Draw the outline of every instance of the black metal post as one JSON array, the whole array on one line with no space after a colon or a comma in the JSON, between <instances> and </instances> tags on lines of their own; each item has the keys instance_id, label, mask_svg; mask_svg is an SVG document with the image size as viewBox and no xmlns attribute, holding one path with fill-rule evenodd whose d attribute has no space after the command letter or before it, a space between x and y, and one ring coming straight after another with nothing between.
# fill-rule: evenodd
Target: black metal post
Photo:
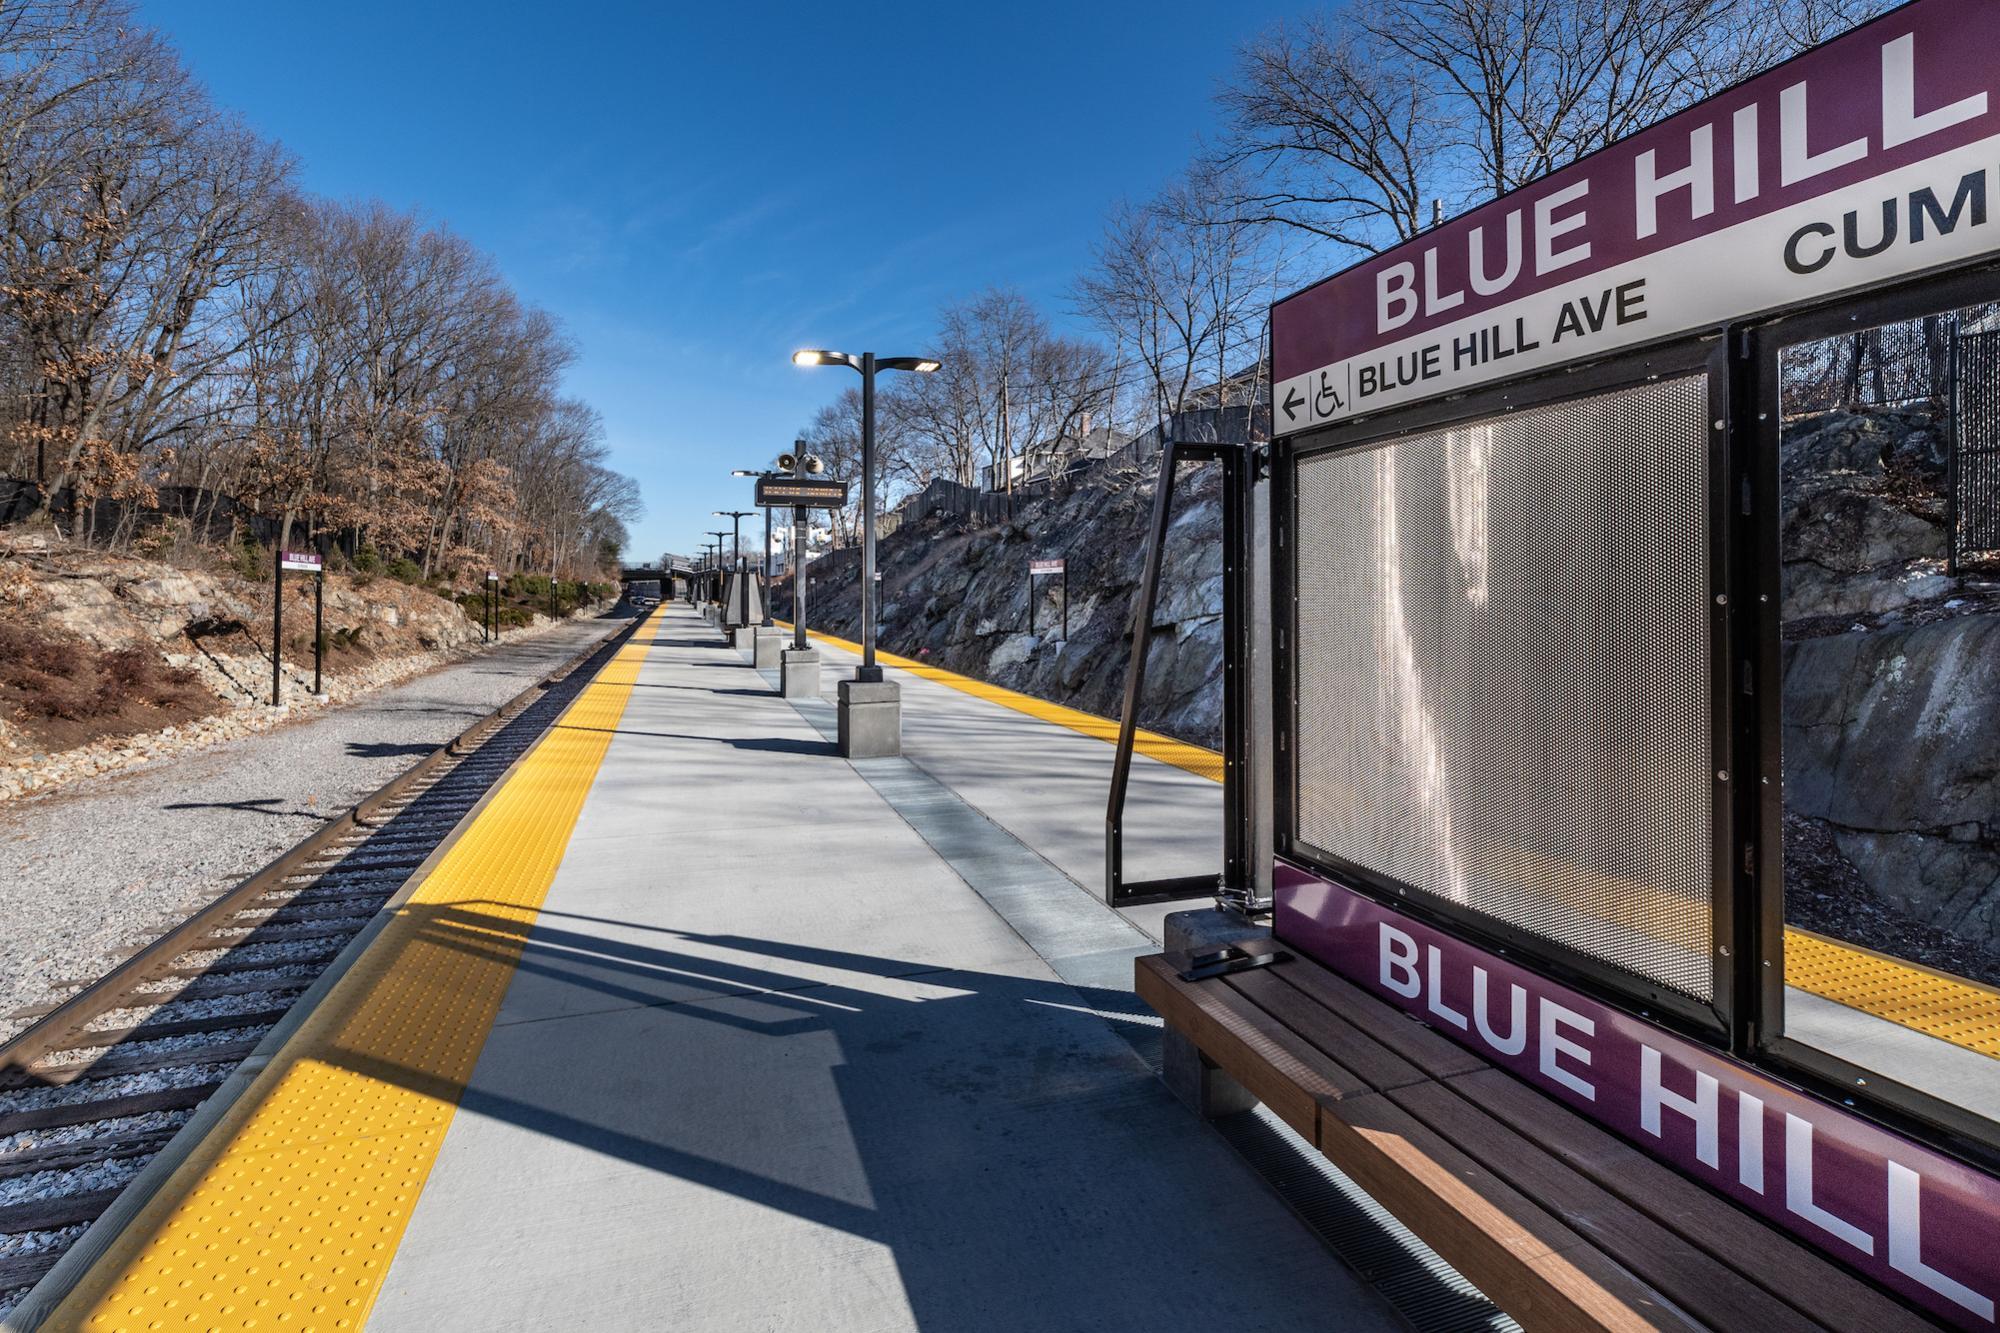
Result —
<instances>
[{"instance_id":1,"label":"black metal post","mask_svg":"<svg viewBox=\"0 0 2000 1333\"><path fill-rule=\"evenodd\" d=\"M1062 589L1062 639L1066 643L1068 636L1068 610L1069 604L1067 566L1067 555L1065 554L1061 581Z\"/></svg>"},{"instance_id":2,"label":"black metal post","mask_svg":"<svg viewBox=\"0 0 2000 1333\"><path fill-rule=\"evenodd\" d=\"M760 622L761 626L770 627L774 625L770 602L769 575L769 562L772 528L770 507L766 505L763 509L764 521L764 539L760 554L758 577L762 615Z\"/></svg>"},{"instance_id":3,"label":"black metal post","mask_svg":"<svg viewBox=\"0 0 2000 1333\"><path fill-rule=\"evenodd\" d=\"M794 506L793 511L793 531L792 555L794 584L794 649L803 650L808 646L806 624L806 580L803 553L808 527L808 509L804 506ZM803 475L803 461L795 470L795 475Z\"/></svg>"},{"instance_id":4,"label":"black metal post","mask_svg":"<svg viewBox=\"0 0 2000 1333\"><path fill-rule=\"evenodd\" d=\"M272 686L270 706L275 707L280 706L282 621L283 559L282 542L274 547L274 607L272 653Z\"/></svg>"},{"instance_id":5,"label":"black metal post","mask_svg":"<svg viewBox=\"0 0 2000 1333\"><path fill-rule=\"evenodd\" d=\"M875 581L876 564L875 481L875 444L874 431L876 358L872 351L861 357L862 393L862 466L863 556L861 603L863 638L863 661L856 671L855 680L880 682L884 673L876 662L876 604L878 597Z\"/></svg>"},{"instance_id":6,"label":"black metal post","mask_svg":"<svg viewBox=\"0 0 2000 1333\"><path fill-rule=\"evenodd\" d=\"M1258 892L1252 862L1254 842L1253 740L1254 732L1251 680L1255 647L1253 615L1256 445L1217 448L1223 473L1224 799L1223 869L1218 903L1247 912L1269 910L1272 903Z\"/></svg>"},{"instance_id":7,"label":"black metal post","mask_svg":"<svg viewBox=\"0 0 2000 1333\"><path fill-rule=\"evenodd\" d=\"M314 603L314 679L313 692L316 697L322 693L323 645L324 641L323 622L323 602L324 572L323 567L315 578Z\"/></svg>"},{"instance_id":8,"label":"black metal post","mask_svg":"<svg viewBox=\"0 0 2000 1333\"><path fill-rule=\"evenodd\" d=\"M1254 905L1255 890L1249 867L1251 839L1248 832L1250 716L1248 693L1252 516L1250 446L1180 443L1168 438L1163 444L1144 571L1133 609L1131 648L1106 818L1106 901L1111 907L1219 894L1233 905ZM1219 459L1223 466L1224 564L1224 794L1223 873L1219 876L1186 876L1127 884L1124 877L1122 823L1146 670L1146 654L1155 607L1178 464L1184 460Z\"/></svg>"},{"instance_id":9,"label":"black metal post","mask_svg":"<svg viewBox=\"0 0 2000 1333\"><path fill-rule=\"evenodd\" d=\"M1035 634L1036 622L1036 606L1037 596L1036 575L1033 568L1033 561L1031 557L1031 566L1028 576L1028 599L1029 603L1028 626L1028 633L1031 637Z\"/></svg>"},{"instance_id":10,"label":"black metal post","mask_svg":"<svg viewBox=\"0 0 2000 1333\"><path fill-rule=\"evenodd\" d=\"M739 583L738 598L738 614L735 624L740 627L748 625L748 584L742 564L740 533L740 520L754 511L717 511L722 516L732 517L731 539L734 556L734 573Z\"/></svg>"}]
</instances>

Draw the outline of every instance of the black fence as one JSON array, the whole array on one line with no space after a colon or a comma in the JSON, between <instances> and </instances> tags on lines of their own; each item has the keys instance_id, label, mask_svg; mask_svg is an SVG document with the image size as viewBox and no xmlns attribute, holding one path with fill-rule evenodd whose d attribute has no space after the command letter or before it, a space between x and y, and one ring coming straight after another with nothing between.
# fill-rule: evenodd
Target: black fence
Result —
<instances>
[{"instance_id":1,"label":"black fence","mask_svg":"<svg viewBox=\"0 0 2000 1333\"><path fill-rule=\"evenodd\" d=\"M2000 330L1959 333L1954 342L1953 371L1954 448L1949 482L1951 561L1954 571L1961 556L2000 552Z\"/></svg>"}]
</instances>

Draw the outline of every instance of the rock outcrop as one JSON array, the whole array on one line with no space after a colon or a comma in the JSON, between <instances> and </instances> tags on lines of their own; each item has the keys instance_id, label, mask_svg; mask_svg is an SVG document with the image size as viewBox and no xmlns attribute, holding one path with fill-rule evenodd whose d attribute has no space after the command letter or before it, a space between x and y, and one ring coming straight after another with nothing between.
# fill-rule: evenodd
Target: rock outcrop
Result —
<instances>
[{"instance_id":1,"label":"rock outcrop","mask_svg":"<svg viewBox=\"0 0 2000 1333\"><path fill-rule=\"evenodd\" d=\"M883 593L878 643L893 652L1109 717L1120 713L1129 651L1131 605L1142 574L1154 486L1154 472L1128 466L1094 468L1068 493L1018 502L1012 522L971 529L936 515L902 527L879 546ZM1141 708L1141 724L1203 745L1219 745L1221 707L1221 516L1216 473L1210 468L1183 472L1163 567L1159 602L1148 637L1148 689ZM846 549L815 562L809 570L808 623L851 639L859 636L858 553ZM1034 579L1035 632L1029 632L1029 559L1065 557L1070 603L1067 638L1062 633L1062 580L1052 577ZM789 616L790 588L774 588L774 613Z\"/></svg>"},{"instance_id":2,"label":"rock outcrop","mask_svg":"<svg viewBox=\"0 0 2000 1333\"><path fill-rule=\"evenodd\" d=\"M1788 809L1828 824L1838 847L1876 895L1911 918L2000 952L2000 612L1949 617L1926 624L1797 640L1784 646L1785 789Z\"/></svg>"},{"instance_id":3,"label":"rock outcrop","mask_svg":"<svg viewBox=\"0 0 2000 1333\"><path fill-rule=\"evenodd\" d=\"M1943 426L1927 408L1902 408L1828 412L1788 423L1781 448L1782 554L1786 620L1882 613L1946 595L1952 586L1944 571L1947 552L1945 480L1947 438Z\"/></svg>"}]
</instances>

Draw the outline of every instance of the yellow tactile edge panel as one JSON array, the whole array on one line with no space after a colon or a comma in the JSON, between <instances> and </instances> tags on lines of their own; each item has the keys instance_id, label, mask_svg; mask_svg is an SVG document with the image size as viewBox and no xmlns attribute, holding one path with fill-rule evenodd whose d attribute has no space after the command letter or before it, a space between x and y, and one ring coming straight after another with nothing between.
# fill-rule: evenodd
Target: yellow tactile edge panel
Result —
<instances>
[{"instance_id":1,"label":"yellow tactile edge panel","mask_svg":"<svg viewBox=\"0 0 2000 1333\"><path fill-rule=\"evenodd\" d=\"M1788 928L1785 947L1786 984L1991 1057L2000 1058L2000 991L1806 931Z\"/></svg>"},{"instance_id":2,"label":"yellow tactile edge panel","mask_svg":"<svg viewBox=\"0 0 2000 1333\"><path fill-rule=\"evenodd\" d=\"M625 708L650 640L643 630L623 646L529 754L277 1056L59 1307L50 1327L104 1330L183 1328L355 1328L366 1320L508 986L526 936L563 856L573 826Z\"/></svg>"},{"instance_id":3,"label":"yellow tactile edge panel","mask_svg":"<svg viewBox=\"0 0 2000 1333\"><path fill-rule=\"evenodd\" d=\"M1787 984L1962 1047L2000 1059L2000 992L1821 936L1787 928L1785 964ZM1075 731L1115 743L1119 729L1116 722L878 650L878 660L933 681ZM1222 757L1214 751L1141 730L1134 750L1217 782L1222 778ZM839 637L813 632L811 636L858 654L861 647Z\"/></svg>"},{"instance_id":4,"label":"yellow tactile edge panel","mask_svg":"<svg viewBox=\"0 0 2000 1333\"><path fill-rule=\"evenodd\" d=\"M877 660L926 679L1053 724L1114 744L1118 740L1119 722L1020 693L935 666L878 650ZM1223 776L1223 757L1214 751L1142 729L1136 732L1134 752L1220 783ZM858 654L862 646L831 635L809 631L810 636Z\"/></svg>"}]
</instances>

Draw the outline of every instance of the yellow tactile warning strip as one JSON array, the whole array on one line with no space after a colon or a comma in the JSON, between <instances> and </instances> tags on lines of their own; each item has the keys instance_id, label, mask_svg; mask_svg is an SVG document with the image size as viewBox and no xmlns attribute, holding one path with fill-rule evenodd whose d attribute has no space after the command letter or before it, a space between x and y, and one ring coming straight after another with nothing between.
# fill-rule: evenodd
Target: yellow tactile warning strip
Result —
<instances>
[{"instance_id":1,"label":"yellow tactile warning strip","mask_svg":"<svg viewBox=\"0 0 2000 1333\"><path fill-rule=\"evenodd\" d=\"M369 947L207 1138L126 1229L57 1311L51 1327L111 1330L179 1328L355 1328L365 1320L435 1159L514 971L526 935L567 847L569 836L626 705L649 642L643 631L624 645L521 763Z\"/></svg>"},{"instance_id":2,"label":"yellow tactile warning strip","mask_svg":"<svg viewBox=\"0 0 2000 1333\"><path fill-rule=\"evenodd\" d=\"M1821 936L1788 928L1785 966L1788 985L1975 1051L2000 1059L2000 992ZM1119 723L879 650L878 661L1041 719L1115 744ZM1135 750L1218 782L1222 777L1222 757L1214 751L1141 730ZM834 636L812 632L812 636L857 654L861 646Z\"/></svg>"},{"instance_id":3,"label":"yellow tactile warning strip","mask_svg":"<svg viewBox=\"0 0 2000 1333\"><path fill-rule=\"evenodd\" d=\"M1787 929L1785 967L1788 985L1991 1057L2000 1058L2000 991L1802 930Z\"/></svg>"},{"instance_id":4,"label":"yellow tactile warning strip","mask_svg":"<svg viewBox=\"0 0 2000 1333\"><path fill-rule=\"evenodd\" d=\"M1117 743L1120 723L1020 693L912 659L877 650L879 662L1042 720L1111 743ZM1223 779L1223 757L1214 751L1142 729L1136 733L1135 752L1217 782ZM862 646L831 635L809 631L812 637L858 654Z\"/></svg>"}]
</instances>

